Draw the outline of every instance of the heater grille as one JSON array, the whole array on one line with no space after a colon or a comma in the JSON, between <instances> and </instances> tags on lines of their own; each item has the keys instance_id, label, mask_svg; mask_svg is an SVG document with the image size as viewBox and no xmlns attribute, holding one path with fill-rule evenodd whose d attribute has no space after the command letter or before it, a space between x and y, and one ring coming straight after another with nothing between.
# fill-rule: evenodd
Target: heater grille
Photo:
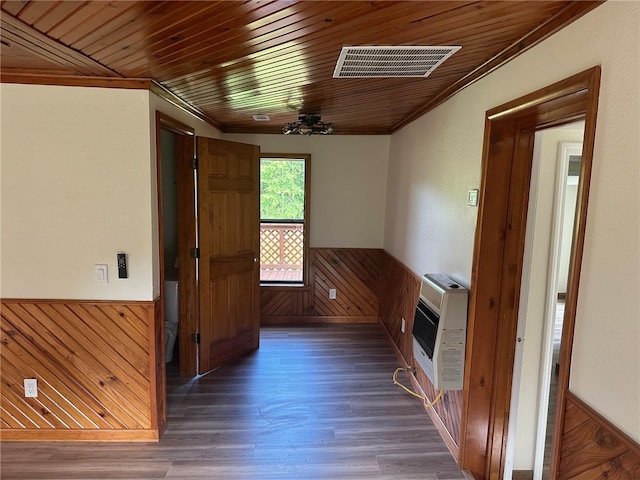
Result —
<instances>
[{"instance_id":1,"label":"heater grille","mask_svg":"<svg viewBox=\"0 0 640 480\"><path fill-rule=\"evenodd\" d=\"M356 47L343 47L340 54L333 76L335 78L372 78L395 77L427 77L436 68L454 53L462 47L459 46L360 46Z\"/></svg>"}]
</instances>

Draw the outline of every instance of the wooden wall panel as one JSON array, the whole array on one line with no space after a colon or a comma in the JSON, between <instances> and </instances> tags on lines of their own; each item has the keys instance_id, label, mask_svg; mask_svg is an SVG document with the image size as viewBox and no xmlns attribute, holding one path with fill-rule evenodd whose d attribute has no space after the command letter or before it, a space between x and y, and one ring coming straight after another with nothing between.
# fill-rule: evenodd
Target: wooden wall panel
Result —
<instances>
[{"instance_id":1,"label":"wooden wall panel","mask_svg":"<svg viewBox=\"0 0 640 480\"><path fill-rule=\"evenodd\" d=\"M602 479L617 480L628 480L640 478L640 446L570 392L566 393L565 417L558 480L598 480Z\"/></svg>"},{"instance_id":2,"label":"wooden wall panel","mask_svg":"<svg viewBox=\"0 0 640 480\"><path fill-rule=\"evenodd\" d=\"M261 321L262 325L286 323L296 324L305 323L376 323L378 319L378 302L382 249L331 248L311 248L310 252L309 273L309 285L304 287L280 286L261 287ZM336 300L329 300L329 291L332 287L337 290Z\"/></svg>"},{"instance_id":3,"label":"wooden wall panel","mask_svg":"<svg viewBox=\"0 0 640 480\"><path fill-rule=\"evenodd\" d=\"M5 300L1 301L0 320L2 348L0 354L0 375L2 383L0 398L0 432L5 440L156 440L165 423L164 376L162 324L153 302L129 302L123 303L51 300ZM24 378L36 378L38 383L38 398L24 398Z\"/></svg>"},{"instance_id":4,"label":"wooden wall panel","mask_svg":"<svg viewBox=\"0 0 640 480\"><path fill-rule=\"evenodd\" d=\"M382 265L380 307L380 320L404 358L411 363L413 358L411 337L410 333L412 329L415 310L420 290L420 279L412 273L400 262L385 252L383 256ZM401 321L404 317L406 322L405 335L401 331Z\"/></svg>"},{"instance_id":5,"label":"wooden wall panel","mask_svg":"<svg viewBox=\"0 0 640 480\"><path fill-rule=\"evenodd\" d=\"M397 355L403 366L415 366L417 371L415 376L409 375L412 385L432 400L436 397L437 392L425 374L415 363L413 359L412 332L415 309L418 300L420 289L420 279L404 265L384 251L382 261L380 300L380 320L396 350ZM462 409L462 391L446 391L440 401L432 408L426 409L454 457L459 461L459 455ZM405 332L401 332L401 326L402 318L406 319Z\"/></svg>"},{"instance_id":6,"label":"wooden wall panel","mask_svg":"<svg viewBox=\"0 0 640 480\"><path fill-rule=\"evenodd\" d=\"M314 267L314 276L315 314L322 316L351 317L378 317L378 299L380 275L380 263L381 251L365 249L313 249L311 253ZM329 292L331 288L336 289L337 293L335 300L329 300Z\"/></svg>"}]
</instances>

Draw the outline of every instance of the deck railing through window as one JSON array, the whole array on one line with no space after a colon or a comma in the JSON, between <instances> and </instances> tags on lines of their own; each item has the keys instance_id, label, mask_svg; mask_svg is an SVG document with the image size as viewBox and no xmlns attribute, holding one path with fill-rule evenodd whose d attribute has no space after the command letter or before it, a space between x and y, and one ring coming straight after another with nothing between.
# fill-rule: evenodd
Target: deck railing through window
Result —
<instances>
[{"instance_id":1,"label":"deck railing through window","mask_svg":"<svg viewBox=\"0 0 640 480\"><path fill-rule=\"evenodd\" d=\"M261 223L260 242L260 265L261 270L260 277L261 281L303 282L303 256L304 236L303 221L270 221Z\"/></svg>"}]
</instances>

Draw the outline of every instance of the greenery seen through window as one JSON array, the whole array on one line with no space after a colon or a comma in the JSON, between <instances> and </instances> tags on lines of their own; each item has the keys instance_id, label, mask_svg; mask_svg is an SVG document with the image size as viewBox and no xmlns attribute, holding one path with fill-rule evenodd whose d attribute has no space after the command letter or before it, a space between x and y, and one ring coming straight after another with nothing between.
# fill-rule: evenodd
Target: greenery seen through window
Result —
<instances>
[{"instance_id":1,"label":"greenery seen through window","mask_svg":"<svg viewBox=\"0 0 640 480\"><path fill-rule=\"evenodd\" d=\"M261 219L278 220L304 220L305 166L304 160L276 159L261 159L260 176L260 207Z\"/></svg>"}]
</instances>

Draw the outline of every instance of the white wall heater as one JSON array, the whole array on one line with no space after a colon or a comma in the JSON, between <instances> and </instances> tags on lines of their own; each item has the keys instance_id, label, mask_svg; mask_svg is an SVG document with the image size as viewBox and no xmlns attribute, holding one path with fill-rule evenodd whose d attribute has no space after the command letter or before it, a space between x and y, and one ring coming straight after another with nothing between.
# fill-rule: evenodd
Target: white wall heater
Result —
<instances>
[{"instance_id":1,"label":"white wall heater","mask_svg":"<svg viewBox=\"0 0 640 480\"><path fill-rule=\"evenodd\" d=\"M414 358L437 390L461 390L463 386L467 317L468 291L444 274L425 274L422 279L421 291L416 309L412 332Z\"/></svg>"}]
</instances>

